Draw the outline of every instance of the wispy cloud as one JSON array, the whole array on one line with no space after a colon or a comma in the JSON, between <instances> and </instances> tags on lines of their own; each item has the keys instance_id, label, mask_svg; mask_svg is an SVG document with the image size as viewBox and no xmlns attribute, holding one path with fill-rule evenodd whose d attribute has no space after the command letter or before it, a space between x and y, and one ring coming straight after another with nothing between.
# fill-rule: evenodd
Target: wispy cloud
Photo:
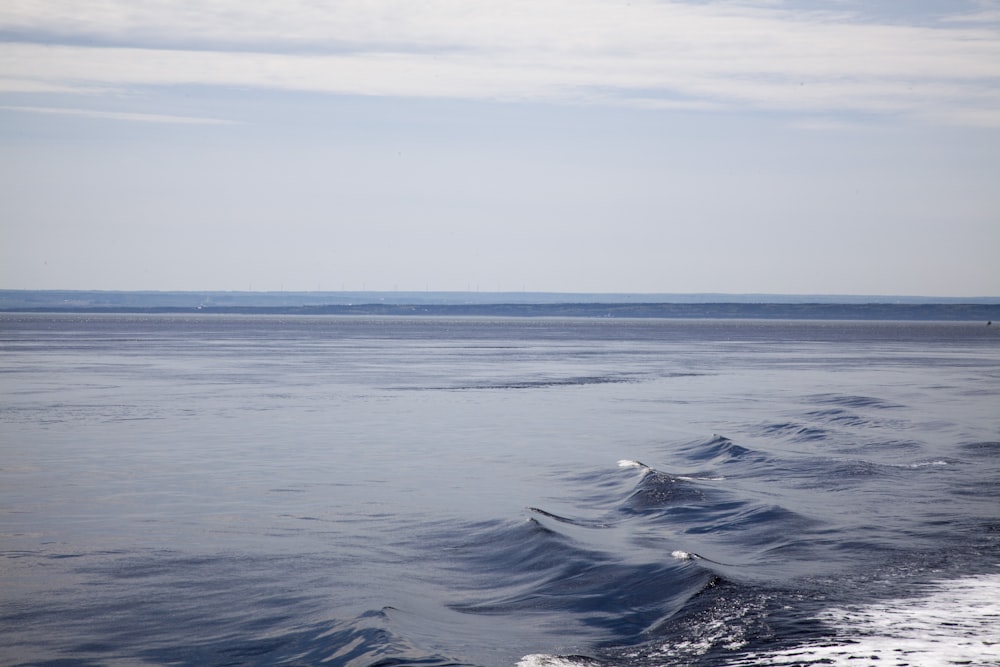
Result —
<instances>
[{"instance_id":1,"label":"wispy cloud","mask_svg":"<svg viewBox=\"0 0 1000 667\"><path fill-rule=\"evenodd\" d=\"M0 78L0 93L58 93L81 94L100 94L108 91L108 87L102 87L71 85L50 82L38 79L8 78ZM4 46L0 46L1 51Z\"/></svg>"},{"instance_id":2,"label":"wispy cloud","mask_svg":"<svg viewBox=\"0 0 1000 667\"><path fill-rule=\"evenodd\" d=\"M0 105L0 110L31 113L68 115L102 119L119 120L138 122L159 123L194 124L236 124L231 120L163 114L135 113L57 107L43 107L8 105Z\"/></svg>"},{"instance_id":3,"label":"wispy cloud","mask_svg":"<svg viewBox=\"0 0 1000 667\"><path fill-rule=\"evenodd\" d=\"M645 107L772 110L823 114L850 112L892 114L939 122L1000 126L1000 30L985 21L941 22L932 27L865 23L848 14L786 9L784 3L566 0L382 0L378 2L346 0L326 6L311 2L110 0L82 10L76 1L31 2L12 0L0 6L0 29L17 40L0 45L0 76L47 86L135 86L184 84L242 86L352 94L624 104Z\"/></svg>"}]
</instances>

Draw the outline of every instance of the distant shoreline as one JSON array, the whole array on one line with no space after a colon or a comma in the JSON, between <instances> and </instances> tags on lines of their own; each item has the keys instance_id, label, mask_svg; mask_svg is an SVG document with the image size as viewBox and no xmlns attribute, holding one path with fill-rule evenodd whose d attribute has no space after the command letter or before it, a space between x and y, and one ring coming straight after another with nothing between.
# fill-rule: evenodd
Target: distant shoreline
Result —
<instances>
[{"instance_id":1,"label":"distant shoreline","mask_svg":"<svg viewBox=\"0 0 1000 667\"><path fill-rule=\"evenodd\" d=\"M54 306L2 308L0 314L175 314L198 315L225 314L304 316L340 316L513 317L527 318L538 317L631 318L664 319L751 319L913 321L1000 321L1000 305L982 304L844 304L716 303L648 303L632 304L610 303L567 303L561 304L377 304L299 306L207 306L185 307L155 306Z\"/></svg>"},{"instance_id":2,"label":"distant shoreline","mask_svg":"<svg viewBox=\"0 0 1000 667\"><path fill-rule=\"evenodd\" d=\"M1000 322L1000 297L955 298L900 296L893 297L863 296L724 294L638 294L491 292L247 292L34 290L0 290L0 313L46 313L199 314L419 316L568 317L726 319L909 320Z\"/></svg>"}]
</instances>

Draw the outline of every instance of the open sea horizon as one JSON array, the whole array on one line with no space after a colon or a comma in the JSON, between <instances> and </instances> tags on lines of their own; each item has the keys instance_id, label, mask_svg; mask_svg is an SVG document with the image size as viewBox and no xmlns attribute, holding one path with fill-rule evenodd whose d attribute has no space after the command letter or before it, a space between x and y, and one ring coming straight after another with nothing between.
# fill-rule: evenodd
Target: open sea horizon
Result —
<instances>
[{"instance_id":1,"label":"open sea horizon","mask_svg":"<svg viewBox=\"0 0 1000 667\"><path fill-rule=\"evenodd\" d=\"M1000 665L1000 326L983 321L405 316L201 313L8 313L0 321L0 664L86 667L128 665L541 666Z\"/></svg>"}]
</instances>

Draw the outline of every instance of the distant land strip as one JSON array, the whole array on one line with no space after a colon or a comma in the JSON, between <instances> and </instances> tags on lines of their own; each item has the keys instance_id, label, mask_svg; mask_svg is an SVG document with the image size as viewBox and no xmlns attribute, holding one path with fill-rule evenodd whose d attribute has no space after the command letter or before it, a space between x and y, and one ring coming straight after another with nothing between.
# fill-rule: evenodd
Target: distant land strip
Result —
<instances>
[{"instance_id":1,"label":"distant land strip","mask_svg":"<svg viewBox=\"0 0 1000 667\"><path fill-rule=\"evenodd\" d=\"M64 313L201 314L387 316L566 317L728 319L781 319L923 321L995 321L1000 329L1000 305L989 304L935 303L930 304L860 303L721 303L535 303L417 304L372 303L281 306L246 306L201 304L196 306L172 306L48 304L31 306L0 307L0 312L41 313Z\"/></svg>"}]
</instances>

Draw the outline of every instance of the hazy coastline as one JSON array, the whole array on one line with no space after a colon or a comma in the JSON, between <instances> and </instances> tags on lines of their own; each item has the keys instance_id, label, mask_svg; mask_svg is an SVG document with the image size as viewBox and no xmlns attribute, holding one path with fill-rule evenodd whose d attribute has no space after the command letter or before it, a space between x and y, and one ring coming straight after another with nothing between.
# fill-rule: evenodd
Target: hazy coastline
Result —
<instances>
[{"instance_id":1,"label":"hazy coastline","mask_svg":"<svg viewBox=\"0 0 1000 667\"><path fill-rule=\"evenodd\" d=\"M0 312L133 313L226 313L301 315L562 317L777 319L818 319L987 321L1000 320L1000 297L948 297L817 295L563 293L497 292L284 292L0 290Z\"/></svg>"}]
</instances>

